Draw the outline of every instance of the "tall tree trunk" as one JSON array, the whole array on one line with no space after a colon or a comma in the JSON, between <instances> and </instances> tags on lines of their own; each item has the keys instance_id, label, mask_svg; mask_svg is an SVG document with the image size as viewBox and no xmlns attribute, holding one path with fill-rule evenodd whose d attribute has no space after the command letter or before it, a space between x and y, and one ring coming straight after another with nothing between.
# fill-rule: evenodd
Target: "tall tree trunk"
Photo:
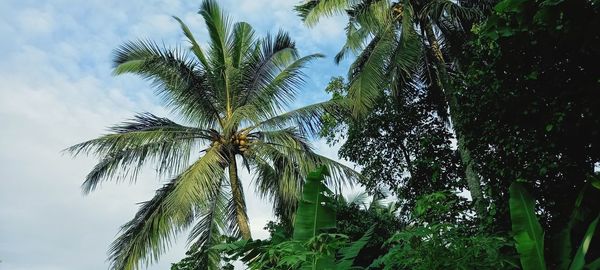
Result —
<instances>
[{"instance_id":1,"label":"tall tree trunk","mask_svg":"<svg viewBox=\"0 0 600 270\"><path fill-rule=\"evenodd\" d=\"M471 156L471 152L466 145L464 135L462 137L459 113L459 107L455 90L450 82L443 54L438 41L433 30L431 23L427 22L422 24L424 28L425 35L433 52L435 59L436 76L446 98L450 111L450 117L457 137L458 145L458 150L460 154L462 163L465 168L465 173L467 184L473 200L476 212L480 218L486 216L486 207L481 186L481 179L474 167L474 162Z\"/></svg>"},{"instance_id":2,"label":"tall tree trunk","mask_svg":"<svg viewBox=\"0 0 600 270\"><path fill-rule=\"evenodd\" d=\"M234 154L230 154L230 161L228 169L229 169L229 176L232 193L233 200L235 205L235 212L239 229L243 239L247 240L251 238L251 232L249 226L244 195L242 186L238 176L236 159Z\"/></svg>"}]
</instances>

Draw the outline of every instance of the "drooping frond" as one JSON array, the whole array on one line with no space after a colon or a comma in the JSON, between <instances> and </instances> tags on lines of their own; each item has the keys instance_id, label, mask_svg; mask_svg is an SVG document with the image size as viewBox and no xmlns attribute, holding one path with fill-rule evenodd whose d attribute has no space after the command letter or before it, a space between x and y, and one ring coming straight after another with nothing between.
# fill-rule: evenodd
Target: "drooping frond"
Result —
<instances>
[{"instance_id":1,"label":"drooping frond","mask_svg":"<svg viewBox=\"0 0 600 270\"><path fill-rule=\"evenodd\" d=\"M155 261L168 245L176 233L191 223L193 216L193 209L188 206L184 208L173 208L172 212L166 213L164 203L167 197L172 193L178 180L176 178L157 191L153 199L142 203L140 208L133 219L121 227L121 235L112 243L110 250L111 269L124 269L131 270L139 268L139 262L142 258L147 265L150 261Z\"/></svg>"},{"instance_id":2,"label":"drooping frond","mask_svg":"<svg viewBox=\"0 0 600 270\"><path fill-rule=\"evenodd\" d=\"M101 182L112 178L118 181L129 176L134 181L138 172L146 162L153 161L157 165L156 169L159 175L167 175L179 172L187 166L190 154L199 140L210 138L208 132L204 130L180 125L168 119L158 117L148 113L138 115L130 121L111 128L112 133L99 138L75 145L64 150L74 155L89 154L101 157L100 161L87 176L82 186L83 192L88 193L96 188Z\"/></svg>"},{"instance_id":3,"label":"drooping frond","mask_svg":"<svg viewBox=\"0 0 600 270\"><path fill-rule=\"evenodd\" d=\"M363 47L367 40L370 36L370 32L368 29L358 26L353 21L349 21L349 22L345 29L346 31L346 41L342 48L336 55L334 58L335 63L338 64L350 53L358 54Z\"/></svg>"},{"instance_id":4,"label":"drooping frond","mask_svg":"<svg viewBox=\"0 0 600 270\"><path fill-rule=\"evenodd\" d=\"M112 244L109 252L111 264L111 269L120 270L130 270L139 269L140 262L144 262L146 265L157 260L178 233L189 226L193 220L198 207L217 192L220 187L218 185L223 177L223 159L219 152L213 148L176 178L157 191L153 199L143 203L135 218L124 225L119 236Z\"/></svg>"},{"instance_id":5,"label":"drooping frond","mask_svg":"<svg viewBox=\"0 0 600 270\"><path fill-rule=\"evenodd\" d=\"M338 14L344 14L348 8L357 2L352 0L308 0L303 4L296 6L295 9L304 22L309 26L314 26L320 19L322 17L330 16Z\"/></svg>"},{"instance_id":6,"label":"drooping frond","mask_svg":"<svg viewBox=\"0 0 600 270\"><path fill-rule=\"evenodd\" d=\"M349 20L361 26L360 27L365 29L372 33L376 33L388 27L388 25L392 24L394 19L391 7L389 1L383 0L362 0L350 7L350 8L347 12L349 16Z\"/></svg>"},{"instance_id":7,"label":"drooping frond","mask_svg":"<svg viewBox=\"0 0 600 270\"><path fill-rule=\"evenodd\" d=\"M231 201L231 195L228 191L225 184L225 178L219 184L220 187L214 195L201 205L197 215L199 220L192 229L188 238L188 242L193 244L190 249L195 251L195 255L196 268L201 269L216 270L220 269L221 261L220 255L218 251L210 248L215 245L222 243L227 236L234 235L231 231L228 231L228 224L235 225L235 219L231 219L230 207Z\"/></svg>"},{"instance_id":8,"label":"drooping frond","mask_svg":"<svg viewBox=\"0 0 600 270\"><path fill-rule=\"evenodd\" d=\"M424 7L419 15L421 18L428 17L435 22L438 22L442 20L449 19L456 23L463 21L472 21L480 19L483 17L482 10L478 8L461 6L459 3L453 1L447 0L434 0L428 2Z\"/></svg>"},{"instance_id":9,"label":"drooping frond","mask_svg":"<svg viewBox=\"0 0 600 270\"><path fill-rule=\"evenodd\" d=\"M187 119L205 127L214 127L219 120L219 108L223 106L218 101L214 90L208 82L209 76L197 63L189 59L186 52L180 49L173 49L163 48L152 42L140 40L123 44L115 51L114 66L114 74L134 73L152 82L156 92L163 100L166 106L186 117Z\"/></svg>"},{"instance_id":10,"label":"drooping frond","mask_svg":"<svg viewBox=\"0 0 600 270\"><path fill-rule=\"evenodd\" d=\"M353 195L350 195L345 198L342 197L344 200L346 204L353 204L361 206L366 207L367 203L367 199L369 198L369 194L368 193L363 191L363 192L354 193Z\"/></svg>"},{"instance_id":11,"label":"drooping frond","mask_svg":"<svg viewBox=\"0 0 600 270\"><path fill-rule=\"evenodd\" d=\"M369 44L358 57L351 67L349 73L350 86L348 92L348 96L351 103L353 116L359 116L364 115L368 109L372 107L374 103L381 94L388 81L385 76L387 68L389 54L394 50L394 33L391 27L390 27L373 38Z\"/></svg>"},{"instance_id":12,"label":"drooping frond","mask_svg":"<svg viewBox=\"0 0 600 270\"><path fill-rule=\"evenodd\" d=\"M306 138L299 133L296 128L285 128L287 129L268 131L259 131L251 134L257 138L256 144L252 146L250 152L247 156L255 172L254 183L258 194L272 202L274 211L276 215L283 219L291 222L301 191L304 178L308 172L316 166L311 160L310 155L312 149Z\"/></svg>"},{"instance_id":13,"label":"drooping frond","mask_svg":"<svg viewBox=\"0 0 600 270\"><path fill-rule=\"evenodd\" d=\"M257 142L254 147L254 151L265 160L285 160L287 166L291 166L289 171L297 170L300 175L304 176L309 172L320 166L325 166L329 169L331 176L328 180L328 184L334 186L339 189L344 185L351 185L362 177L360 174L351 168L336 161L308 150L302 146L301 137L294 143L273 143Z\"/></svg>"},{"instance_id":14,"label":"drooping frond","mask_svg":"<svg viewBox=\"0 0 600 270\"><path fill-rule=\"evenodd\" d=\"M250 160L255 171L254 182L257 194L264 198L268 199L272 204L274 213L283 220L292 221L293 217L301 191L303 181L303 174L300 165L294 162L294 157L284 155L266 147L257 147Z\"/></svg>"},{"instance_id":15,"label":"drooping frond","mask_svg":"<svg viewBox=\"0 0 600 270\"><path fill-rule=\"evenodd\" d=\"M348 105L347 100L341 99L337 100L331 100L310 105L293 110L279 115L263 121L253 126L252 128L257 128L265 130L286 128L290 126L297 127L301 134L308 137L317 135L322 126L322 116L326 113L334 114L343 113L348 110Z\"/></svg>"},{"instance_id":16,"label":"drooping frond","mask_svg":"<svg viewBox=\"0 0 600 270\"><path fill-rule=\"evenodd\" d=\"M402 15L400 28L394 50L391 55L390 65L387 73L387 77L392 78L390 87L395 96L399 96L400 91L406 88L419 87L415 85L415 78L419 73L418 69L422 59L423 45L420 38L416 32L413 25L415 14L410 5L405 5L402 10Z\"/></svg>"}]
</instances>

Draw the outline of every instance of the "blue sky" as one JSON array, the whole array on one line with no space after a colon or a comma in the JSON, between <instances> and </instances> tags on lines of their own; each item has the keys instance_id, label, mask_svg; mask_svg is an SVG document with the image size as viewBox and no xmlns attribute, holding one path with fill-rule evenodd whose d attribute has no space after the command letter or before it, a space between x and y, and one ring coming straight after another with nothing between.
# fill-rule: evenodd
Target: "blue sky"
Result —
<instances>
[{"instance_id":1,"label":"blue sky","mask_svg":"<svg viewBox=\"0 0 600 270\"><path fill-rule=\"evenodd\" d=\"M0 164L0 270L52 270L107 269L106 250L118 231L120 225L129 220L137 209L136 203L149 199L163 181L148 171L142 173L136 185L108 183L90 196L83 196L79 189L80 182L95 162L92 158L73 159L60 153L65 147L103 134L108 126L129 118L135 113L148 111L160 115L169 115L154 96L148 83L134 76L111 77L110 61L113 49L125 41L141 38L149 38L170 45L185 44L177 23L169 16L177 15L187 23L200 41L206 40L206 32L197 10L201 1L176 1L56 0L52 1L2 0L0 6ZM300 0L253 1L221 1L223 7L236 21L248 21L261 34L282 29L289 31L297 42L302 55L319 52L329 56L313 63L308 71L310 81L300 92L296 106L328 99L323 90L330 77L345 74L346 65L336 66L331 59L343 43L344 18L326 19L312 29L306 29L291 9ZM269 204L253 196L247 188L251 226L255 237L266 237L262 227L271 217ZM168 269L171 262L179 261L185 250L185 241L178 241L160 261L147 269ZM314 142L321 153L335 158L336 149L329 148L322 142ZM244 180L247 185L250 179L247 174Z\"/></svg>"}]
</instances>

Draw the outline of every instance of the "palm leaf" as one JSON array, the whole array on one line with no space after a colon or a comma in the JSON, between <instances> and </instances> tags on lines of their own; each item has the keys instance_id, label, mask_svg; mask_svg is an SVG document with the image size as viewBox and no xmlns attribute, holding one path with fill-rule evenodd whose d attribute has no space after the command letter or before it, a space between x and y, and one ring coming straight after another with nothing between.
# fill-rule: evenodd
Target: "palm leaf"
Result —
<instances>
[{"instance_id":1,"label":"palm leaf","mask_svg":"<svg viewBox=\"0 0 600 270\"><path fill-rule=\"evenodd\" d=\"M295 44L286 32L279 31L275 36L269 35L262 39L258 43L254 52L249 55L242 68L242 77L239 86L242 90L239 97L238 107L246 105L250 100L255 98L257 93L261 91L267 87L283 69L298 58L298 53Z\"/></svg>"},{"instance_id":2,"label":"palm leaf","mask_svg":"<svg viewBox=\"0 0 600 270\"><path fill-rule=\"evenodd\" d=\"M211 249L215 245L220 244L227 235L237 235L235 234L229 234L231 230L228 230L227 223L231 224L235 224L235 220L230 220L229 206L231 199L230 193L226 190L224 185L225 181L222 178L219 188L212 198L208 199L199 212L199 220L192 229L188 238L188 242L193 243L191 250L196 250L197 255L195 259L200 267L204 269L216 270L220 268L221 261L220 254L217 250Z\"/></svg>"},{"instance_id":3,"label":"palm leaf","mask_svg":"<svg viewBox=\"0 0 600 270\"><path fill-rule=\"evenodd\" d=\"M240 68L240 66L244 61L244 57L249 56L248 52L251 50L255 43L254 34L254 30L251 25L245 22L239 22L234 24L232 33L231 34L232 36L228 38L229 42L228 46L230 51L232 52L232 66L235 68Z\"/></svg>"},{"instance_id":4,"label":"palm leaf","mask_svg":"<svg viewBox=\"0 0 600 270\"><path fill-rule=\"evenodd\" d=\"M118 238L112 243L109 253L109 259L111 263L111 269L120 270L131 270L138 269L141 261L146 265L157 260L174 238L176 234L188 227L192 222L198 208L207 198L211 198L219 189L218 182L223 176L222 158L217 150L208 150L206 154L176 178L157 191L153 199L143 203L135 218L124 225Z\"/></svg>"},{"instance_id":5,"label":"palm leaf","mask_svg":"<svg viewBox=\"0 0 600 270\"><path fill-rule=\"evenodd\" d=\"M298 12L302 19L309 27L314 25L318 22L320 18L326 16L330 16L338 14L344 14L347 8L351 5L348 0L310 0L303 4L295 7L296 11Z\"/></svg>"},{"instance_id":6,"label":"palm leaf","mask_svg":"<svg viewBox=\"0 0 600 270\"><path fill-rule=\"evenodd\" d=\"M219 109L223 107L222 103L218 100L215 88L208 84L209 74L199 68L197 63L189 59L186 53L180 49L162 48L152 41L140 41L128 42L122 45L115 51L114 66L114 71L116 75L127 73L137 74L152 82L156 92L162 99L167 107L184 116L189 120L205 127L214 127L219 120Z\"/></svg>"},{"instance_id":7,"label":"palm leaf","mask_svg":"<svg viewBox=\"0 0 600 270\"><path fill-rule=\"evenodd\" d=\"M158 117L147 113L138 115L130 121L110 128L113 133L99 138L75 145L64 150L76 156L80 154L93 154L100 157L100 161L87 176L82 186L83 192L87 194L92 191L103 181L112 178L118 181L130 177L134 181L139 171L147 161L154 161L158 164L157 171L159 175L167 175L179 172L187 166L191 152L196 146L198 140L206 140L210 138L209 132L201 129L183 126L168 119Z\"/></svg>"},{"instance_id":8,"label":"palm leaf","mask_svg":"<svg viewBox=\"0 0 600 270\"><path fill-rule=\"evenodd\" d=\"M379 96L387 81L386 75L386 71L388 55L392 52L394 41L393 31L389 28L372 39L370 43L351 66L349 73L350 86L348 90L348 97L351 102L353 116L360 116L365 114L373 105Z\"/></svg>"},{"instance_id":9,"label":"palm leaf","mask_svg":"<svg viewBox=\"0 0 600 270\"><path fill-rule=\"evenodd\" d=\"M343 113L348 109L348 101L343 99L337 99L313 104L293 110L265 120L251 127L251 129L256 129L256 128L269 130L270 129L281 129L290 126L297 127L303 136L316 136L322 127L322 116L326 113L334 114Z\"/></svg>"},{"instance_id":10,"label":"palm leaf","mask_svg":"<svg viewBox=\"0 0 600 270\"><path fill-rule=\"evenodd\" d=\"M210 66L207 60L204 52L195 39L189 28L185 24L181 19L175 16L172 17L176 20L177 20L184 34L188 39L192 46L191 49L198 59L202 64L204 68L204 69L208 71Z\"/></svg>"}]
</instances>

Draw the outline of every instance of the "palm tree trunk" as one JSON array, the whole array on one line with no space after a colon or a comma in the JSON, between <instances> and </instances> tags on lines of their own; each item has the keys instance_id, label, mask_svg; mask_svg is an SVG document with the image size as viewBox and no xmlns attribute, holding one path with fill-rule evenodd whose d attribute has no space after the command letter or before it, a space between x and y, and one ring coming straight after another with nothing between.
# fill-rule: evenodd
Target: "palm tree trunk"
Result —
<instances>
[{"instance_id":1,"label":"palm tree trunk","mask_svg":"<svg viewBox=\"0 0 600 270\"><path fill-rule=\"evenodd\" d=\"M239 229L243 239L247 240L251 238L251 232L249 226L246 210L245 200L241 183L239 180L238 176L236 159L234 154L231 154L229 158L230 158L229 168L229 176L232 193L233 200L235 205L235 212Z\"/></svg>"},{"instance_id":2,"label":"palm tree trunk","mask_svg":"<svg viewBox=\"0 0 600 270\"><path fill-rule=\"evenodd\" d=\"M421 25L424 25L424 31L435 58L435 63L437 79L447 100L450 111L450 117L454 127L458 142L458 150L460 154L462 163L465 168L465 174L468 187L475 206L475 210L480 218L486 216L486 204L483 195L481 185L481 180L474 167L474 162L471 156L471 153L465 143L465 138L461 135L460 120L458 113L459 107L455 91L449 80L444 58L438 41L433 31L431 23L427 22Z\"/></svg>"}]
</instances>

